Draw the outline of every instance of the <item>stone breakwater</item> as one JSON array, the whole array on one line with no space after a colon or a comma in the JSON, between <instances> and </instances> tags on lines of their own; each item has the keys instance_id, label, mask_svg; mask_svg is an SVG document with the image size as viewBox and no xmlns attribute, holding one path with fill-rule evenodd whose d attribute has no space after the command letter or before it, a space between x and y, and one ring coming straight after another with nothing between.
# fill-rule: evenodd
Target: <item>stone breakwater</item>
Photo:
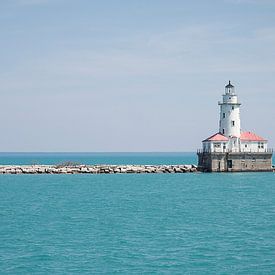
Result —
<instances>
[{"instance_id":1,"label":"stone breakwater","mask_svg":"<svg viewBox=\"0 0 275 275\"><path fill-rule=\"evenodd\" d=\"M111 174L150 173L185 173L198 172L198 169L196 165L88 165L66 166L42 165L2 165L0 168L0 174Z\"/></svg>"}]
</instances>

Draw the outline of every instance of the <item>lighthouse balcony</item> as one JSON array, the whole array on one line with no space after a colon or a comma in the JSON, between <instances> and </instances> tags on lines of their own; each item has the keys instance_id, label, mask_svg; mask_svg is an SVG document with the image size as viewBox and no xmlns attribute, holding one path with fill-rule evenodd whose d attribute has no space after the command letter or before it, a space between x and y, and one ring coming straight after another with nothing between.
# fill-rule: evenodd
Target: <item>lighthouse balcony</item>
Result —
<instances>
[{"instance_id":1,"label":"lighthouse balcony","mask_svg":"<svg viewBox=\"0 0 275 275\"><path fill-rule=\"evenodd\" d=\"M218 105L227 105L229 104L237 106L243 105L239 102L238 102L227 100L229 101L225 102L218 101Z\"/></svg>"}]
</instances>

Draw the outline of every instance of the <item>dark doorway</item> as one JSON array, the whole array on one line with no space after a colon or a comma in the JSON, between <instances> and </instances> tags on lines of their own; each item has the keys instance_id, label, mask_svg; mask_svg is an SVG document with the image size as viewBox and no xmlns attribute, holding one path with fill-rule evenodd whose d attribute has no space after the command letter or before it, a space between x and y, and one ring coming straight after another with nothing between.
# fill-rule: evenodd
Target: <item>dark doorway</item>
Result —
<instances>
[{"instance_id":1,"label":"dark doorway","mask_svg":"<svg viewBox=\"0 0 275 275\"><path fill-rule=\"evenodd\" d=\"M233 167L232 160L228 160L227 163L228 168L232 168Z\"/></svg>"}]
</instances>

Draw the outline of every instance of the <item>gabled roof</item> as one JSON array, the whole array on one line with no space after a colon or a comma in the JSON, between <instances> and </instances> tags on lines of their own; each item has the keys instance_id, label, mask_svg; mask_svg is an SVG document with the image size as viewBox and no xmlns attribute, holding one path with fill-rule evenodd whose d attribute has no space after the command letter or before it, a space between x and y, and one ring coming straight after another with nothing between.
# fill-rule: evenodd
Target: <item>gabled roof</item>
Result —
<instances>
[{"instance_id":1,"label":"gabled roof","mask_svg":"<svg viewBox=\"0 0 275 275\"><path fill-rule=\"evenodd\" d=\"M203 142L212 141L228 141L229 139L225 136L220 133L217 133L204 140L203 141Z\"/></svg>"},{"instance_id":2,"label":"gabled roof","mask_svg":"<svg viewBox=\"0 0 275 275\"><path fill-rule=\"evenodd\" d=\"M267 141L267 140L253 133L248 131L249 132L242 132L240 138L243 141Z\"/></svg>"}]
</instances>

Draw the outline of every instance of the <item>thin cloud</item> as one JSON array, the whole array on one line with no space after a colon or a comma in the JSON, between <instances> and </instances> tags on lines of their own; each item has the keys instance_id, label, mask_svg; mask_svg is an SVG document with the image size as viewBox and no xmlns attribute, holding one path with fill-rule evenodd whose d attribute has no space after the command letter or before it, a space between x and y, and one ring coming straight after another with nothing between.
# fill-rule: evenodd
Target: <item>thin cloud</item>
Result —
<instances>
[{"instance_id":1,"label":"thin cloud","mask_svg":"<svg viewBox=\"0 0 275 275\"><path fill-rule=\"evenodd\" d=\"M72 86L95 85L107 88L109 79L124 78L141 78L149 76L162 77L187 74L222 73L230 74L235 73L268 73L275 72L274 59L269 56L274 54L275 42L273 29L259 29L245 36L228 36L226 28L218 28L214 26L194 26L166 32L152 34L144 37L127 36L116 41L116 47L109 49L90 48L82 50L69 48L65 51L49 52L39 59L29 60L14 71L5 74L0 80L2 91L9 90L33 90L42 88L50 90ZM122 43L124 47L121 49Z\"/></svg>"},{"instance_id":2,"label":"thin cloud","mask_svg":"<svg viewBox=\"0 0 275 275\"><path fill-rule=\"evenodd\" d=\"M225 2L229 3L238 4L274 4L274 0L225 0Z\"/></svg>"},{"instance_id":3,"label":"thin cloud","mask_svg":"<svg viewBox=\"0 0 275 275\"><path fill-rule=\"evenodd\" d=\"M15 0L11 2L14 4L20 6L34 6L39 5L52 4L57 2L59 0Z\"/></svg>"}]
</instances>

